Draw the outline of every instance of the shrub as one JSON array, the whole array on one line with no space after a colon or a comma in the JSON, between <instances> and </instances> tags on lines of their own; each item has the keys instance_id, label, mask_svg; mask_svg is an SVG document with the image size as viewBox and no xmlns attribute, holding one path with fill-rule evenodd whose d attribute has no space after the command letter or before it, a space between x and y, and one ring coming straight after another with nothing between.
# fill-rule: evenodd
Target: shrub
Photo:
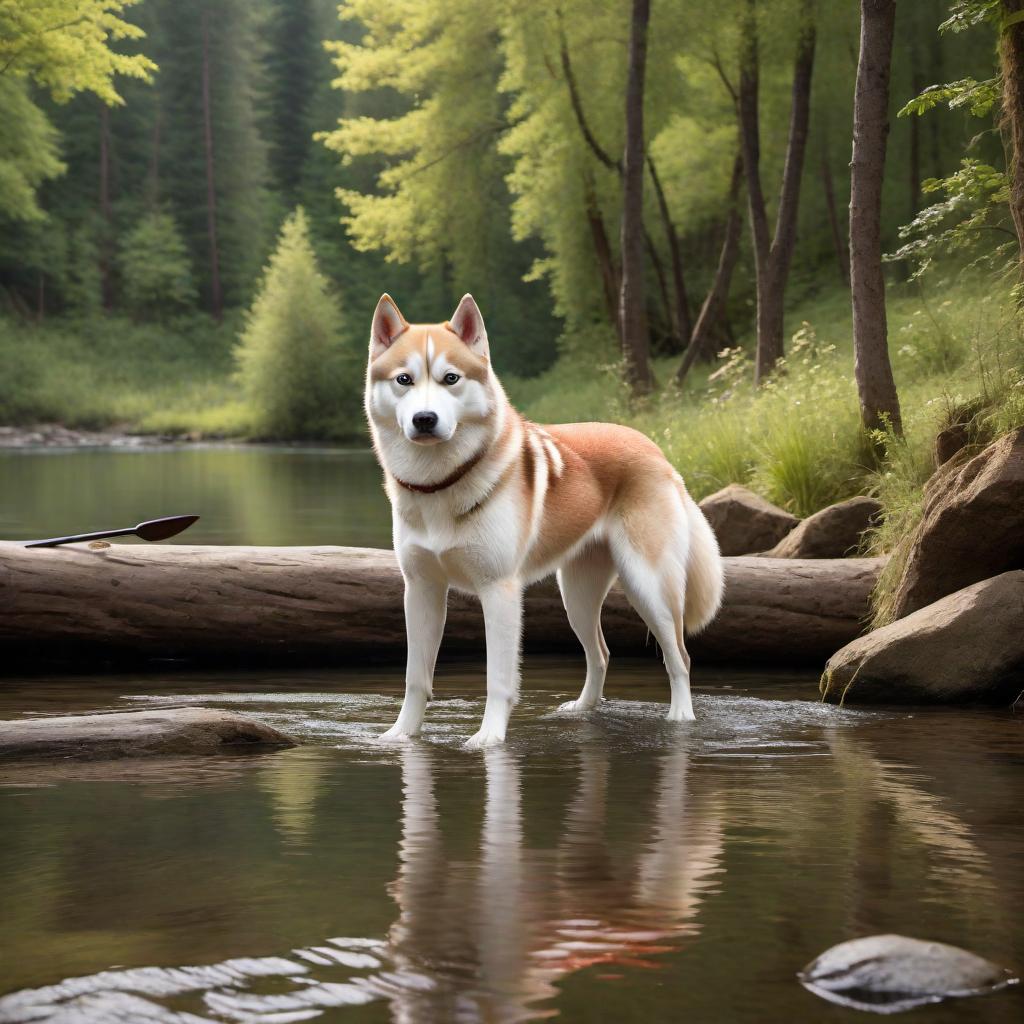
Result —
<instances>
[{"instance_id":1,"label":"shrub","mask_svg":"<svg viewBox=\"0 0 1024 1024\"><path fill-rule=\"evenodd\" d=\"M319 271L309 236L306 215L300 207L285 220L276 248L266 266L236 351L240 379L252 409L257 434L284 439L330 436L357 430L361 389L353 383L360 377L355 349L345 344L339 305L330 292L326 278Z\"/></svg>"}]
</instances>

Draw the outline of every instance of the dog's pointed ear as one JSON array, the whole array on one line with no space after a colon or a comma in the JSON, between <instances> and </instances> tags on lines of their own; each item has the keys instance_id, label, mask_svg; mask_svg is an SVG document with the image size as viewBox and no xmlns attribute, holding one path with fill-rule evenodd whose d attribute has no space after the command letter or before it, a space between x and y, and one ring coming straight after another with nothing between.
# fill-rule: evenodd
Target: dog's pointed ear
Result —
<instances>
[{"instance_id":1,"label":"dog's pointed ear","mask_svg":"<svg viewBox=\"0 0 1024 1024\"><path fill-rule=\"evenodd\" d=\"M391 297L386 293L381 296L374 313L372 321L370 343L370 356L371 360L381 355L409 326L407 322Z\"/></svg>"},{"instance_id":2,"label":"dog's pointed ear","mask_svg":"<svg viewBox=\"0 0 1024 1024\"><path fill-rule=\"evenodd\" d=\"M449 328L462 339L473 352L484 358L489 358L489 347L487 334L481 313L473 297L467 293L463 297L448 324Z\"/></svg>"}]
</instances>

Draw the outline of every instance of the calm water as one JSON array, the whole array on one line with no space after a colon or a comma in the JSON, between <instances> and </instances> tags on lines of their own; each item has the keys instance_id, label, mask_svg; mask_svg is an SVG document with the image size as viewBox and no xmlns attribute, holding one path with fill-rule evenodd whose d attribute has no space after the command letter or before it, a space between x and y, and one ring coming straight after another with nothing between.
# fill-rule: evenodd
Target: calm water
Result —
<instances>
[{"instance_id":1,"label":"calm water","mask_svg":"<svg viewBox=\"0 0 1024 1024\"><path fill-rule=\"evenodd\" d=\"M179 539L187 543L281 545L339 544L390 548L390 508L381 485L380 471L368 446L362 450L323 449L264 446L181 446L154 448L107 448L76 450L0 450L0 538L12 540L40 538L124 526L165 515L199 513L203 518Z\"/></svg>"},{"instance_id":2,"label":"calm water","mask_svg":"<svg viewBox=\"0 0 1024 1024\"><path fill-rule=\"evenodd\" d=\"M0 693L0 715L195 704L244 710L302 737L307 746L244 757L0 768L0 993L0 1020L97 1022L486 1021L744 1022L845 1021L859 1014L820 1001L797 985L794 972L833 942L890 930L962 944L1007 965L1024 968L1024 766L1021 716L994 712L853 712L813 703L814 679L699 674L695 726L669 727L660 720L666 694L653 659L614 664L608 703L588 721L558 720L549 711L578 688L583 665L532 660L508 747L475 755L459 749L481 715L481 668L463 665L443 669L423 740L394 749L372 741L398 711L399 674L342 673L7 681ZM1013 991L913 1012L923 1022L1024 1020L1023 994Z\"/></svg>"}]
</instances>

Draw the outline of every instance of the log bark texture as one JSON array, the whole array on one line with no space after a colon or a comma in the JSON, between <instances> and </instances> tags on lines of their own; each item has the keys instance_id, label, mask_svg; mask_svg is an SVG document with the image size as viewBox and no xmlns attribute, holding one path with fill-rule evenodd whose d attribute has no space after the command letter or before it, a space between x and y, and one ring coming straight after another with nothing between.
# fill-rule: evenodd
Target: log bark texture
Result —
<instances>
[{"instance_id":1,"label":"log bark texture","mask_svg":"<svg viewBox=\"0 0 1024 1024\"><path fill-rule=\"evenodd\" d=\"M86 664L174 659L241 666L272 662L341 663L352 661L404 662L403 582L392 551L335 547L235 547L117 544L97 550L80 545L51 549L32 549L0 542L0 673L53 666L81 670ZM730 663L752 662L766 666L811 663L819 665L861 633L872 589L883 561L877 559L808 560L728 557L725 606L709 630L687 642L695 657ZM552 581L529 589L525 609L525 649L530 652L580 652ZM655 644L617 586L606 600L602 623L613 655L654 654ZM482 613L474 597L451 595L442 653L482 654L484 648Z\"/></svg>"}]
</instances>

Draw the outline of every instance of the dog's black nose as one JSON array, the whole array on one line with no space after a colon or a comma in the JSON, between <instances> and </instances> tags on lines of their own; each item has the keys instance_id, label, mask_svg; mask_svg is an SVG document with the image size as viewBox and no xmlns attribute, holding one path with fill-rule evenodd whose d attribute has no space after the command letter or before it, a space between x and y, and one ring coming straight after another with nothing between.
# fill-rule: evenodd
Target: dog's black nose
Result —
<instances>
[{"instance_id":1,"label":"dog's black nose","mask_svg":"<svg viewBox=\"0 0 1024 1024\"><path fill-rule=\"evenodd\" d=\"M420 412L413 415L412 422L417 431L421 433L431 433L436 426L438 421L438 415L432 412Z\"/></svg>"}]
</instances>

